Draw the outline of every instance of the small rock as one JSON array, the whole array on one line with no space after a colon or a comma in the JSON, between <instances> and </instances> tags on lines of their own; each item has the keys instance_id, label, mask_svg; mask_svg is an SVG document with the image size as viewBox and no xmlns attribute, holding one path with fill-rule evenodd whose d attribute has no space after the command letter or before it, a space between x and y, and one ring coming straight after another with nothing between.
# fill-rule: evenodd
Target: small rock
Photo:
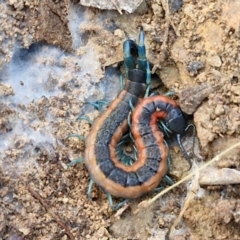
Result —
<instances>
[{"instance_id":1,"label":"small rock","mask_svg":"<svg viewBox=\"0 0 240 240\"><path fill-rule=\"evenodd\" d=\"M20 236L15 234L15 235L10 236L7 240L24 240L24 238Z\"/></svg>"},{"instance_id":2,"label":"small rock","mask_svg":"<svg viewBox=\"0 0 240 240\"><path fill-rule=\"evenodd\" d=\"M215 90L217 89L211 85L212 84L204 83L200 85L194 85L185 87L184 89L180 91L179 96L179 103L181 107L182 111L183 111L189 115L194 113L199 106L209 95L211 93Z\"/></svg>"},{"instance_id":3,"label":"small rock","mask_svg":"<svg viewBox=\"0 0 240 240\"><path fill-rule=\"evenodd\" d=\"M168 0L169 4L169 8L171 12L175 12L179 10L182 6L183 4L183 0Z\"/></svg>"},{"instance_id":4,"label":"small rock","mask_svg":"<svg viewBox=\"0 0 240 240\"><path fill-rule=\"evenodd\" d=\"M114 32L114 36L118 37L122 39L126 36L125 35L123 31L119 29L116 29Z\"/></svg>"},{"instance_id":5,"label":"small rock","mask_svg":"<svg viewBox=\"0 0 240 240\"><path fill-rule=\"evenodd\" d=\"M155 3L153 4L152 5L152 9L154 13L154 15L157 15L162 16L163 15L163 11L162 6L158 5L160 4Z\"/></svg>"},{"instance_id":6,"label":"small rock","mask_svg":"<svg viewBox=\"0 0 240 240\"><path fill-rule=\"evenodd\" d=\"M6 219L6 215L5 217L4 213L0 213L0 237L2 235L5 230L7 223L5 219Z\"/></svg>"},{"instance_id":7,"label":"small rock","mask_svg":"<svg viewBox=\"0 0 240 240\"><path fill-rule=\"evenodd\" d=\"M193 73L194 75L198 74L198 71L203 68L204 68L204 64L202 62L198 61L192 61L188 63L187 69L188 71Z\"/></svg>"},{"instance_id":8,"label":"small rock","mask_svg":"<svg viewBox=\"0 0 240 240\"><path fill-rule=\"evenodd\" d=\"M30 232L30 228L23 227L21 228L17 229L25 235L28 235Z\"/></svg>"},{"instance_id":9,"label":"small rock","mask_svg":"<svg viewBox=\"0 0 240 240\"><path fill-rule=\"evenodd\" d=\"M235 94L239 96L240 96L240 85L232 85L231 87L231 91Z\"/></svg>"},{"instance_id":10,"label":"small rock","mask_svg":"<svg viewBox=\"0 0 240 240\"><path fill-rule=\"evenodd\" d=\"M207 58L207 62L210 63L208 64L214 67L220 67L222 64L222 62L219 56L218 55L215 55L211 56Z\"/></svg>"},{"instance_id":11,"label":"small rock","mask_svg":"<svg viewBox=\"0 0 240 240\"><path fill-rule=\"evenodd\" d=\"M234 169L226 168L219 169L213 168L208 168L206 171L200 174L200 178L199 181L200 185L220 185L239 184L240 182L240 171Z\"/></svg>"},{"instance_id":12,"label":"small rock","mask_svg":"<svg viewBox=\"0 0 240 240\"><path fill-rule=\"evenodd\" d=\"M197 11L196 10L194 5L192 4L187 4L183 9L184 13L188 16L193 20L195 21L197 19L196 14Z\"/></svg>"},{"instance_id":13,"label":"small rock","mask_svg":"<svg viewBox=\"0 0 240 240\"><path fill-rule=\"evenodd\" d=\"M215 109L215 112L214 113L218 116L222 114L224 114L225 111L223 105L222 104L218 104Z\"/></svg>"},{"instance_id":14,"label":"small rock","mask_svg":"<svg viewBox=\"0 0 240 240\"><path fill-rule=\"evenodd\" d=\"M84 6L88 6L98 8L100 9L115 10L119 11L121 13L122 10L126 11L129 13L133 13L144 1L145 0L140 0L130 1L124 0L120 1L112 0L113 1L105 0L100 1L94 0L82 0L78 3Z\"/></svg>"}]
</instances>

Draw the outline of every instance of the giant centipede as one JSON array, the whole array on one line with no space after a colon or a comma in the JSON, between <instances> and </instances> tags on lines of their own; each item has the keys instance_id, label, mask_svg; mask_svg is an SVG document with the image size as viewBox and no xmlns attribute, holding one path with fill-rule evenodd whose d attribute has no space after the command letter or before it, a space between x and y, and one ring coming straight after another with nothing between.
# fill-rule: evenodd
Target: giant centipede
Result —
<instances>
[{"instance_id":1,"label":"giant centipede","mask_svg":"<svg viewBox=\"0 0 240 240\"><path fill-rule=\"evenodd\" d=\"M146 89L146 72L139 69L134 69L129 72L129 78L126 82L125 87L111 103L107 109L96 119L86 140L85 159L85 163L90 175L91 179L105 191L110 194L116 197L129 198L136 198L153 190L157 187L167 172L168 168L167 164L168 150L164 143L164 138L163 134L159 129L157 123L158 119L164 119L167 124L168 122L171 129L171 121L181 125L174 128L178 129L185 129L182 112L175 101L167 97L158 95L142 99ZM116 148L117 144L128 128L127 118L131 108L129 104L129 99L135 107L132 114L132 124L131 131L135 141L135 145L138 151L137 161L130 166L125 165L117 159ZM176 119L181 119L177 123Z\"/></svg>"}]
</instances>

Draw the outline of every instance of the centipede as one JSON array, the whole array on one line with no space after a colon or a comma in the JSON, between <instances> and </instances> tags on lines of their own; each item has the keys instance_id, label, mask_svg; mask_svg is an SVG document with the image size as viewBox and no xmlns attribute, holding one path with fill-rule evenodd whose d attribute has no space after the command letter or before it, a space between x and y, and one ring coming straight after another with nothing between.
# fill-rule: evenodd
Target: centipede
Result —
<instances>
[{"instance_id":1,"label":"centipede","mask_svg":"<svg viewBox=\"0 0 240 240\"><path fill-rule=\"evenodd\" d=\"M145 35L142 29L140 30L138 45L132 40L126 40L123 45L124 59L124 64L126 71L126 78L124 87L110 104L97 118L94 122L86 139L85 144L84 162L88 170L91 180L103 189L106 193L116 197L127 199L132 199L137 198L154 190L160 183L168 170L168 166L167 159L169 154L169 150L164 141L164 136L163 132L159 130L158 121L162 120L169 130L176 135L179 145L185 156L186 154L181 143L181 138L186 128L187 122L182 111L175 101L165 96L160 95L145 97L146 91L148 92L151 75L150 64L146 58L146 52L144 40ZM127 165L119 161L116 150L118 143L124 135L129 129L128 116L131 111L131 126L130 130L133 137L135 146L137 150L137 159L133 164ZM133 55L137 50L137 64Z\"/></svg>"}]
</instances>

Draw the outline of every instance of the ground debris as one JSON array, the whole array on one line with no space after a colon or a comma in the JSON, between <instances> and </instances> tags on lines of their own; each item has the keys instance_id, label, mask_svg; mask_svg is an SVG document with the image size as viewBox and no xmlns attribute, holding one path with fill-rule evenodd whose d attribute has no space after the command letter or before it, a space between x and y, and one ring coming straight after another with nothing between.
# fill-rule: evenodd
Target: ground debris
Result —
<instances>
[{"instance_id":1,"label":"ground debris","mask_svg":"<svg viewBox=\"0 0 240 240\"><path fill-rule=\"evenodd\" d=\"M117 10L121 15L123 10L129 12L127 13L132 13L141 5L144 0L130 1L122 0L124 1L114 0L107 1L85 0L81 0L79 4L83 5L84 6L88 6L97 8L101 9L116 10Z\"/></svg>"}]
</instances>

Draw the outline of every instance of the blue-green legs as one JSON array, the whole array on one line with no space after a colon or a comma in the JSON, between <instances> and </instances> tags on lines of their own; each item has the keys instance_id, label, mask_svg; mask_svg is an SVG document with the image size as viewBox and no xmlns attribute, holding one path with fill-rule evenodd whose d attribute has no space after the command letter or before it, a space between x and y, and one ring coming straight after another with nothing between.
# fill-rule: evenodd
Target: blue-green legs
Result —
<instances>
[{"instance_id":1,"label":"blue-green legs","mask_svg":"<svg viewBox=\"0 0 240 240\"><path fill-rule=\"evenodd\" d=\"M116 211L120 208L126 203L130 200L126 199L121 202L115 206L114 205L113 203L111 194L107 193L107 196L109 203L110 206L113 211Z\"/></svg>"},{"instance_id":2,"label":"blue-green legs","mask_svg":"<svg viewBox=\"0 0 240 240\"><path fill-rule=\"evenodd\" d=\"M103 100L97 100L99 101L87 102L85 103L90 104L93 106L99 111L100 111L100 112L104 110L104 107L102 106L106 105L106 107L109 103L109 101Z\"/></svg>"}]
</instances>

